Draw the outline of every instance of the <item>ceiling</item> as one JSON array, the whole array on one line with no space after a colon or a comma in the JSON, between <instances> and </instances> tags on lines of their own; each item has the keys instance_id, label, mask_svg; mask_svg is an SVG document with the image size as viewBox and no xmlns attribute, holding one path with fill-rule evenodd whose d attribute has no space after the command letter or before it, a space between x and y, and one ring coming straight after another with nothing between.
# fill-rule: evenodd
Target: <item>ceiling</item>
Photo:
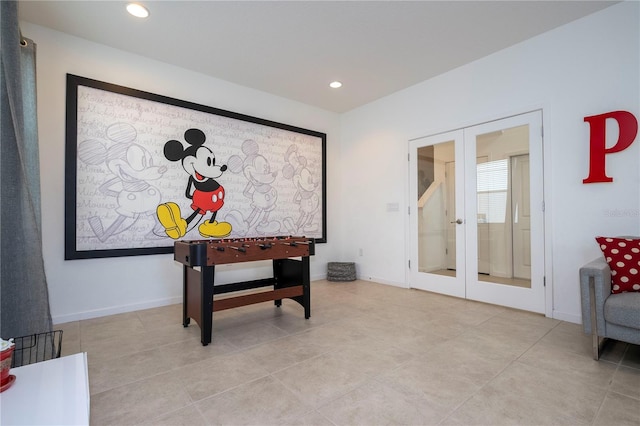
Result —
<instances>
[{"instance_id":1,"label":"ceiling","mask_svg":"<svg viewBox=\"0 0 640 426\"><path fill-rule=\"evenodd\" d=\"M339 113L347 111L440 74L617 3L613 1L161 1L140 0L150 11L150 17L142 21L125 12L125 1L23 1L19 2L19 19L112 47L148 57L224 80ZM345 84L339 89L329 89L328 84L336 79Z\"/></svg>"}]
</instances>

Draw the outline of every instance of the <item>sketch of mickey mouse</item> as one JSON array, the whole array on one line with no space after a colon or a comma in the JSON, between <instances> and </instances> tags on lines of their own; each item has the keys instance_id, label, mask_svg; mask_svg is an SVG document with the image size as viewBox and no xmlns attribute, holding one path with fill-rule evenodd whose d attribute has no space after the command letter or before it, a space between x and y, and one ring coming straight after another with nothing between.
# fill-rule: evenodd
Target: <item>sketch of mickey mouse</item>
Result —
<instances>
[{"instance_id":1,"label":"sketch of mickey mouse","mask_svg":"<svg viewBox=\"0 0 640 426\"><path fill-rule=\"evenodd\" d=\"M118 216L105 228L102 218L96 215L88 218L88 222L95 236L102 242L131 228L140 218L153 215L155 206L161 199L160 191L148 181L159 180L168 169L164 166L154 166L151 153L141 145L136 143L137 133L136 129L128 123L115 123L106 128L106 138L115 144L108 145L99 140L93 139L85 140L78 145L78 158L88 165L105 165L113 176L101 184L98 190L103 195L116 198L117 207L113 211ZM152 229L145 238L152 239L156 235Z\"/></svg>"},{"instance_id":2,"label":"sketch of mickey mouse","mask_svg":"<svg viewBox=\"0 0 640 426\"><path fill-rule=\"evenodd\" d=\"M272 185L277 176L277 171L272 171L268 159L259 153L259 144L253 140L245 140L242 145L242 151L245 157L234 155L229 160L229 169L234 173L242 172L248 181L243 191L243 195L251 201L252 212L245 219L241 212L235 210L226 215L226 219L235 223L238 232L245 236L254 226L257 232L262 235L272 235L280 231L281 226L279 222L269 218L271 212L275 209L278 195L276 188Z\"/></svg>"},{"instance_id":3,"label":"sketch of mickey mouse","mask_svg":"<svg viewBox=\"0 0 640 426\"><path fill-rule=\"evenodd\" d=\"M319 182L315 181L310 171L307 167L307 159L298 153L298 149L297 145L290 145L285 155L285 159L286 163L283 167L283 176L288 179L292 180L297 190L293 198L293 202L299 205L299 215L297 221L294 222L293 218L287 217L283 221L288 231L293 234L313 232L317 230L318 226L312 222L320 204L320 200L318 194L314 191L317 189Z\"/></svg>"},{"instance_id":4,"label":"sketch of mickey mouse","mask_svg":"<svg viewBox=\"0 0 640 426\"><path fill-rule=\"evenodd\" d=\"M232 228L231 223L215 221L217 213L224 204L225 193L224 189L215 179L219 178L227 169L227 165L217 166L214 153L204 145L207 136L201 130L193 128L186 131L184 135L185 140L189 145L185 150L182 143L176 140L171 140L165 143L164 154L169 161L181 161L183 167L189 176L185 196L192 201L191 207L193 211L190 216L185 219L182 218L179 206L173 202L168 202L157 206L156 213L160 223L164 226L167 236L173 239L178 239L186 234L188 226L198 214L202 217L208 212L212 213L211 218L200 225L198 229L202 237L223 238L231 234Z\"/></svg>"}]
</instances>

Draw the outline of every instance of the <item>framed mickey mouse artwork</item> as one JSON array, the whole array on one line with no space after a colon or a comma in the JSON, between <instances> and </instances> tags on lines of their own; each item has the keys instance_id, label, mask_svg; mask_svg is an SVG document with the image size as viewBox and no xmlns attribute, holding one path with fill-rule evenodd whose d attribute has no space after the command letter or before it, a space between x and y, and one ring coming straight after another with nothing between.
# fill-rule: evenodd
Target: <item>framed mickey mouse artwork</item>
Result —
<instances>
[{"instance_id":1,"label":"framed mickey mouse artwork","mask_svg":"<svg viewBox=\"0 0 640 426\"><path fill-rule=\"evenodd\" d=\"M326 243L326 134L83 77L67 74L65 178L65 260L170 253L176 240L273 237L287 235L304 236Z\"/></svg>"}]
</instances>

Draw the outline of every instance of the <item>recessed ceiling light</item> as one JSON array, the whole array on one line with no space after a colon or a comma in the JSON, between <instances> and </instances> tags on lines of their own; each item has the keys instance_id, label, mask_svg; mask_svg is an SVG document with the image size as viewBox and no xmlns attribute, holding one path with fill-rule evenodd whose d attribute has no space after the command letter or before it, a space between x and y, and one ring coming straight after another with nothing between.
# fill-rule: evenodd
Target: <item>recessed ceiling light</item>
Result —
<instances>
[{"instance_id":1,"label":"recessed ceiling light","mask_svg":"<svg viewBox=\"0 0 640 426\"><path fill-rule=\"evenodd\" d=\"M135 3L129 3L126 8L128 12L132 15L136 17L143 18L145 18L149 16L149 11L143 6L139 4Z\"/></svg>"},{"instance_id":2,"label":"recessed ceiling light","mask_svg":"<svg viewBox=\"0 0 640 426\"><path fill-rule=\"evenodd\" d=\"M342 83L338 81L335 81L331 83L328 85L332 88L340 88L342 85Z\"/></svg>"}]
</instances>

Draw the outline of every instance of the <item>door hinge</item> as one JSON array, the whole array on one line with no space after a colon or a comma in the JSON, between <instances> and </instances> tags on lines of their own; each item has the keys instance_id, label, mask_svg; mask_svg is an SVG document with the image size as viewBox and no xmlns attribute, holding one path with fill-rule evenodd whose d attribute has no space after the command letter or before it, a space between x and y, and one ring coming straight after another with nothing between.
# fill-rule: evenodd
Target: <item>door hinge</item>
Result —
<instances>
[{"instance_id":1,"label":"door hinge","mask_svg":"<svg viewBox=\"0 0 640 426\"><path fill-rule=\"evenodd\" d=\"M407 160L410 161L410 153L408 153L407 156Z\"/></svg>"},{"instance_id":2,"label":"door hinge","mask_svg":"<svg viewBox=\"0 0 640 426\"><path fill-rule=\"evenodd\" d=\"M542 201L542 212L545 212L545 203L546 202Z\"/></svg>"},{"instance_id":3,"label":"door hinge","mask_svg":"<svg viewBox=\"0 0 640 426\"><path fill-rule=\"evenodd\" d=\"M541 137L544 137L544 128L545 127L541 126Z\"/></svg>"},{"instance_id":4,"label":"door hinge","mask_svg":"<svg viewBox=\"0 0 640 426\"><path fill-rule=\"evenodd\" d=\"M410 215L410 206L407 207L408 211L408 215Z\"/></svg>"},{"instance_id":5,"label":"door hinge","mask_svg":"<svg viewBox=\"0 0 640 426\"><path fill-rule=\"evenodd\" d=\"M408 268L411 269L410 260L408 260Z\"/></svg>"},{"instance_id":6,"label":"door hinge","mask_svg":"<svg viewBox=\"0 0 640 426\"><path fill-rule=\"evenodd\" d=\"M546 276L543 276L543 287L546 287Z\"/></svg>"}]
</instances>

